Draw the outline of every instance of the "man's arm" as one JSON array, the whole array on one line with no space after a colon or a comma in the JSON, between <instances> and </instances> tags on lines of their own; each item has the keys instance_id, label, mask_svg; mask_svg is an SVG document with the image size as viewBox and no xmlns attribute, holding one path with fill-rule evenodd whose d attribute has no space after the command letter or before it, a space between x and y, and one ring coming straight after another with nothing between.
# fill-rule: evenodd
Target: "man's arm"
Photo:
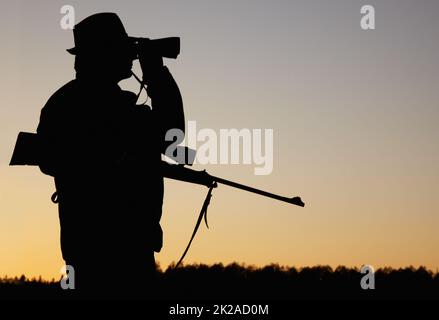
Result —
<instances>
[{"instance_id":1,"label":"man's arm","mask_svg":"<svg viewBox=\"0 0 439 320\"><path fill-rule=\"evenodd\" d=\"M167 68L163 66L148 83L148 94L151 98L152 102L152 112L154 116L154 120L158 121L157 125L163 146L162 151L164 151L173 141L165 141L166 132L171 129L179 129L183 134L176 143L181 143L184 138L185 126L185 121L183 105L181 94L177 84Z\"/></svg>"},{"instance_id":2,"label":"man's arm","mask_svg":"<svg viewBox=\"0 0 439 320\"><path fill-rule=\"evenodd\" d=\"M167 67L163 65L163 60L161 56L152 53L149 55L142 55L139 59L143 75L143 80L147 85L147 91L152 101L152 112L156 128L159 132L162 152L165 152L168 146L175 142L165 140L166 133L171 129L179 129L183 134L177 138L177 145L184 140L185 122L182 98L177 84Z\"/></svg>"}]
</instances>

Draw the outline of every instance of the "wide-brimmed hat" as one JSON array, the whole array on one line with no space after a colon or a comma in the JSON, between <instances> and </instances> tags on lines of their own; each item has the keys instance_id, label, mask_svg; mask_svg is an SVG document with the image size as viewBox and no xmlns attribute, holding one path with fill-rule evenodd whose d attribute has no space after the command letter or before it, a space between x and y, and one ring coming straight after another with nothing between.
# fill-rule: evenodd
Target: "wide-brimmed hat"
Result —
<instances>
[{"instance_id":1,"label":"wide-brimmed hat","mask_svg":"<svg viewBox=\"0 0 439 320\"><path fill-rule=\"evenodd\" d=\"M79 54L85 54L95 52L118 51L116 52L132 50L133 42L126 32L122 22L116 13L106 12L91 15L75 25L73 30L75 47L67 50L70 54L76 55Z\"/></svg>"}]
</instances>

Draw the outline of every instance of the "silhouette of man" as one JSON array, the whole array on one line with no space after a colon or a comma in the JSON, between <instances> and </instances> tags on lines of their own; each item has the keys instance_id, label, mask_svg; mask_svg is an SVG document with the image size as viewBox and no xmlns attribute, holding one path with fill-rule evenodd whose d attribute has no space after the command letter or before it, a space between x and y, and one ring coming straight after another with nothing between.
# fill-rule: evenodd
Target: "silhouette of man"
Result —
<instances>
[{"instance_id":1,"label":"silhouette of man","mask_svg":"<svg viewBox=\"0 0 439 320\"><path fill-rule=\"evenodd\" d=\"M136 95L119 87L118 82L131 76L132 61L136 58L136 48L127 34L119 17L113 13L99 13L88 17L74 27L75 47L67 51L75 55L76 78L65 85L52 95L42 110L37 132L43 147L43 158L40 165L41 172L54 177L59 205L62 255L67 264L73 266L75 271L75 286L78 291L93 295L128 296L150 291L155 271L154 251L159 252L162 246L162 231L159 223L162 214L163 180L160 170L161 155L171 142L164 141L167 129L176 128L184 131L184 116L182 100L178 87L169 71L163 64L162 57L151 53L140 61L153 108L136 105Z\"/></svg>"}]
</instances>

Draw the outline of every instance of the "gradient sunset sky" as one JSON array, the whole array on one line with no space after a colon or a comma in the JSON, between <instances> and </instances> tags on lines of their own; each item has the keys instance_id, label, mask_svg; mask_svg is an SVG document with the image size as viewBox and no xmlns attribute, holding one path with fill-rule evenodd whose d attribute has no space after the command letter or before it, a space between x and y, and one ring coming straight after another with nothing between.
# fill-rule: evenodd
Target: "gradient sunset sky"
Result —
<instances>
[{"instance_id":1,"label":"gradient sunset sky","mask_svg":"<svg viewBox=\"0 0 439 320\"><path fill-rule=\"evenodd\" d=\"M151 37L180 36L182 43L179 59L166 62L182 90L187 120L196 120L198 128L268 128L274 130L274 169L270 176L254 176L252 165L210 165L194 169L205 168L212 174L288 196L300 195L307 205L303 209L224 186L215 189L209 210L210 230L202 226L185 261L189 263L239 262L257 265L276 263L300 267L319 264L357 266L364 265L401 267L424 265L433 270L439 269L439 38L439 0L373 0L233 1L146 1L11 1L2 3L0 13L1 54L0 163L0 276L28 275L59 278L62 261L59 242L59 226L56 206L49 201L54 189L53 180L34 167L8 167L18 131L36 131L41 109L52 93L74 77L73 57L64 50L73 46L73 31L60 28L60 8L66 4L74 6L77 22L93 13L111 11L119 14L129 35ZM163 268L179 258L187 243L207 188L166 180L163 224L165 245L156 257ZM360 7L365 4L374 5L376 13L376 30L366 32L360 28ZM132 78L120 85L135 92L139 88Z\"/></svg>"}]
</instances>

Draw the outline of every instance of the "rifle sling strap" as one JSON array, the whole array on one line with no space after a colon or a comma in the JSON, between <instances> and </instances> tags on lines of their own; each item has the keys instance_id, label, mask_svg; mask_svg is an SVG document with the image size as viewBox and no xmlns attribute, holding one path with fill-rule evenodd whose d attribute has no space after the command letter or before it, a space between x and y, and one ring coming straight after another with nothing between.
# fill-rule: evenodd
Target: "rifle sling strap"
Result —
<instances>
[{"instance_id":1,"label":"rifle sling strap","mask_svg":"<svg viewBox=\"0 0 439 320\"><path fill-rule=\"evenodd\" d=\"M57 191L56 191L52 194L51 199L51 201L55 204L59 203L59 199L58 195L59 196Z\"/></svg>"},{"instance_id":2,"label":"rifle sling strap","mask_svg":"<svg viewBox=\"0 0 439 320\"><path fill-rule=\"evenodd\" d=\"M209 228L207 221L207 211L212 195L212 190L217 186L216 182L213 182L211 186L210 186L202 207L199 214L197 221L195 226L190 240L185 250L175 267L176 268L181 264L188 251L195 236L204 217L204 218L207 228Z\"/></svg>"}]
</instances>

